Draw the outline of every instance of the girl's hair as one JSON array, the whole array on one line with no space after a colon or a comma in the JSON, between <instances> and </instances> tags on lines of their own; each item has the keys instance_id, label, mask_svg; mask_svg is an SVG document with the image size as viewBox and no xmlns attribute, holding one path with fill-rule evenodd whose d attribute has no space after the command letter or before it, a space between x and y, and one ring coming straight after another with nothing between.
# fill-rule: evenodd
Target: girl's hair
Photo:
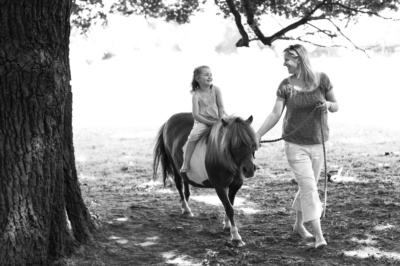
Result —
<instances>
[{"instance_id":1,"label":"girl's hair","mask_svg":"<svg viewBox=\"0 0 400 266\"><path fill-rule=\"evenodd\" d=\"M204 65L200 66L199 66L195 68L193 72L193 76L191 84L192 90L189 92L193 93L200 87L199 83L196 81L196 77L201 74L202 69L206 68L210 68L208 66Z\"/></svg>"},{"instance_id":2,"label":"girl's hair","mask_svg":"<svg viewBox=\"0 0 400 266\"><path fill-rule=\"evenodd\" d=\"M307 51L303 46L299 44L294 44L296 45L291 45L284 49L284 53L286 52L290 54L292 57L297 58L299 59L300 67L300 72L298 78L303 74L304 81L307 87L310 88L318 87L319 85L319 81L316 75L313 70L309 59L309 55Z\"/></svg>"}]
</instances>

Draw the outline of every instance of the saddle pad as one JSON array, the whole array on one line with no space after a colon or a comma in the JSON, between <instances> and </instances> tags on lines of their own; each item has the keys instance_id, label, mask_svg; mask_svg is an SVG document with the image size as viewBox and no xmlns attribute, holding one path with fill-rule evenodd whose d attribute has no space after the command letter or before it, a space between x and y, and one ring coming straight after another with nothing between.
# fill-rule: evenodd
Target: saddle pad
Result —
<instances>
[{"instance_id":1,"label":"saddle pad","mask_svg":"<svg viewBox=\"0 0 400 266\"><path fill-rule=\"evenodd\" d=\"M206 143L205 145L205 139L199 139L196 144L195 149L191 158L190 163L190 168L188 172L186 174L189 179L197 184L202 185L204 181L208 180L208 176L205 167ZM187 142L186 143L183 147L184 157L185 153Z\"/></svg>"}]
</instances>

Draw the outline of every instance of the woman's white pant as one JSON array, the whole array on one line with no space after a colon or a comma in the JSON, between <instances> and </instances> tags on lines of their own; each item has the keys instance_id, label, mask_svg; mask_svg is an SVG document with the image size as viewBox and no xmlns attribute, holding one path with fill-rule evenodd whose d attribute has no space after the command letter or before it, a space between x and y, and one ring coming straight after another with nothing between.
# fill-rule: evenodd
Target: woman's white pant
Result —
<instances>
[{"instance_id":1,"label":"woman's white pant","mask_svg":"<svg viewBox=\"0 0 400 266\"><path fill-rule=\"evenodd\" d=\"M289 164L296 180L299 186L299 189L295 197L292 207L294 210L302 212L303 216L303 221L306 222L320 218L322 213L322 204L319 197L317 186L317 184L324 161L324 156L322 144L310 145L300 145L289 142L285 142L285 153Z\"/></svg>"}]
</instances>

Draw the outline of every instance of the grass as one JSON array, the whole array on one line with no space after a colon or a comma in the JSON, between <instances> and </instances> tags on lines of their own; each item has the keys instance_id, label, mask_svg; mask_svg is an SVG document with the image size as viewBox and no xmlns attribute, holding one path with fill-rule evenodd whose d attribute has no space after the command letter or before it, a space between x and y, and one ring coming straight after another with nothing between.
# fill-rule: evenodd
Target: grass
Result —
<instances>
[{"instance_id":1,"label":"grass","mask_svg":"<svg viewBox=\"0 0 400 266\"><path fill-rule=\"evenodd\" d=\"M152 181L152 149L157 128L131 128L75 129L75 144L78 174L85 201L99 227L91 243L84 247L71 257L63 260L64 265L381 265L400 264L400 202L399 185L400 147L398 131L366 126L332 125L331 138L328 144L328 169L343 167L343 175L355 178L356 182L333 182L328 184L328 206L326 218L322 220L323 231L329 244L323 251L315 251L308 242L289 232L294 219L294 213L290 208L297 186L292 177L284 155L282 142L267 144L256 153L257 162L263 167L253 178L247 179L238 196L260 212L248 214L238 206L235 215L241 235L246 244L242 249L231 246L229 233L223 232L221 224L224 214L222 206L193 200L189 203L196 217L185 217L180 214L178 193L169 182L165 189L160 182ZM193 188L191 196L215 196L215 191ZM318 185L323 198L323 180ZM278 129L270 135L280 134Z\"/></svg>"}]
</instances>

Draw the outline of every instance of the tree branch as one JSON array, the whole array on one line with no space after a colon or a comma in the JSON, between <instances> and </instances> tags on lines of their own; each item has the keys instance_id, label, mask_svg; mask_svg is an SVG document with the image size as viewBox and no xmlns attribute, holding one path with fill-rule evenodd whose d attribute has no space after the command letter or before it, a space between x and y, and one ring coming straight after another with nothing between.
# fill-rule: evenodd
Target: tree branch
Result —
<instances>
[{"instance_id":1,"label":"tree branch","mask_svg":"<svg viewBox=\"0 0 400 266\"><path fill-rule=\"evenodd\" d=\"M312 17L312 15L318 10L327 5L326 0L316 5L309 13L299 20L286 27L272 35L268 37L265 37L259 28L256 21L254 19L254 12L252 7L251 0L242 0L244 7L245 13L247 17L247 21L249 25L252 29L255 34L261 42L265 45L271 46L273 42L283 36L288 32L295 29L300 26L305 24L309 21L316 20L325 19L325 14L317 17Z\"/></svg>"},{"instance_id":2,"label":"tree branch","mask_svg":"<svg viewBox=\"0 0 400 266\"><path fill-rule=\"evenodd\" d=\"M237 47L241 47L245 46L248 47L249 45L249 37L247 33L244 28L244 27L241 21L241 17L240 13L236 10L235 3L234 5L233 0L226 0L227 3L230 11L234 16L236 25L242 37L236 44Z\"/></svg>"},{"instance_id":3,"label":"tree branch","mask_svg":"<svg viewBox=\"0 0 400 266\"><path fill-rule=\"evenodd\" d=\"M255 34L258 38L260 40L265 44L269 46L271 46L271 43L264 43L263 39L264 40L267 41L265 37L259 28L257 24L258 24L254 19L254 13L253 9L251 5L251 0L242 0L242 1L245 11L247 18L247 22Z\"/></svg>"},{"instance_id":4,"label":"tree branch","mask_svg":"<svg viewBox=\"0 0 400 266\"><path fill-rule=\"evenodd\" d=\"M325 30L321 29L314 25L310 23L307 23L307 25L309 25L314 28L318 30L317 31L324 34L333 39L333 38L337 37L337 34L331 33L331 31L327 30ZM310 34L314 35L314 33L307 33Z\"/></svg>"},{"instance_id":5,"label":"tree branch","mask_svg":"<svg viewBox=\"0 0 400 266\"><path fill-rule=\"evenodd\" d=\"M365 53L367 57L368 56L369 58L369 56L366 51L367 50L363 49L355 44L356 43L353 43L351 39L344 34L341 30L340 27L337 26L331 19L327 19L336 29L345 39L353 45L356 49L361 51Z\"/></svg>"},{"instance_id":6,"label":"tree branch","mask_svg":"<svg viewBox=\"0 0 400 266\"><path fill-rule=\"evenodd\" d=\"M305 16L296 22L295 22L270 36L265 38L265 42L261 40L264 44L269 43L271 43L276 40L281 36L283 36L288 32L295 29L300 26L305 24L309 22L308 21L325 19L325 15L323 15L316 17L312 17L313 14L324 6L326 5L325 1L318 4L316 5L313 10L312 10Z\"/></svg>"},{"instance_id":7,"label":"tree branch","mask_svg":"<svg viewBox=\"0 0 400 266\"><path fill-rule=\"evenodd\" d=\"M398 21L398 19L396 19L384 17L377 13L378 12L367 11L360 9L350 7L345 5L340 2L334 2L332 4L342 8L346 10L351 11L355 13L359 13L364 14L376 16L381 18L384 19L396 21ZM385 4L386 2L390 2L391 1L386 1L381 3L381 6Z\"/></svg>"},{"instance_id":8,"label":"tree branch","mask_svg":"<svg viewBox=\"0 0 400 266\"><path fill-rule=\"evenodd\" d=\"M325 48L329 47L328 46L320 44L307 40L303 39L300 37L295 38L291 37L281 37L277 39L284 40L288 40L299 41L304 43L308 43L318 47ZM339 45L331 45L329 46L330 48L335 47L343 47Z\"/></svg>"}]
</instances>

